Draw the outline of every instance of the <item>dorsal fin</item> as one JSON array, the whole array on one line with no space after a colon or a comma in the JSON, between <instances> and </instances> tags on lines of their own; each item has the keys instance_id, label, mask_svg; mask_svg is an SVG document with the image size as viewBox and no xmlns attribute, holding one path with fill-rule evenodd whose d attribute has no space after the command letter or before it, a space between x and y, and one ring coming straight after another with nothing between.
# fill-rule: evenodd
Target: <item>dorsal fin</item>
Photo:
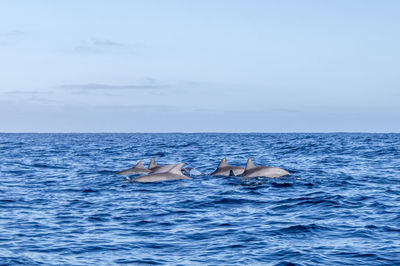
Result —
<instances>
[{"instance_id":1,"label":"dorsal fin","mask_svg":"<svg viewBox=\"0 0 400 266\"><path fill-rule=\"evenodd\" d=\"M231 168L229 175L230 176L236 176L233 170Z\"/></svg>"},{"instance_id":2,"label":"dorsal fin","mask_svg":"<svg viewBox=\"0 0 400 266\"><path fill-rule=\"evenodd\" d=\"M153 157L150 162L148 168L148 169L152 170L151 169L157 166L156 161L155 163L155 158Z\"/></svg>"},{"instance_id":3,"label":"dorsal fin","mask_svg":"<svg viewBox=\"0 0 400 266\"><path fill-rule=\"evenodd\" d=\"M218 166L218 168L220 168L228 165L226 159L226 157L224 157L220 162Z\"/></svg>"},{"instance_id":4,"label":"dorsal fin","mask_svg":"<svg viewBox=\"0 0 400 266\"><path fill-rule=\"evenodd\" d=\"M181 164L178 164L171 168L168 172L169 173L182 175L182 168L184 165L184 163L179 163Z\"/></svg>"},{"instance_id":5,"label":"dorsal fin","mask_svg":"<svg viewBox=\"0 0 400 266\"><path fill-rule=\"evenodd\" d=\"M249 157L247 162L245 170L247 170L257 167L253 164L252 160L252 159L253 158Z\"/></svg>"},{"instance_id":6,"label":"dorsal fin","mask_svg":"<svg viewBox=\"0 0 400 266\"><path fill-rule=\"evenodd\" d=\"M141 160L133 167L138 168L145 168L143 164L143 160Z\"/></svg>"}]
</instances>

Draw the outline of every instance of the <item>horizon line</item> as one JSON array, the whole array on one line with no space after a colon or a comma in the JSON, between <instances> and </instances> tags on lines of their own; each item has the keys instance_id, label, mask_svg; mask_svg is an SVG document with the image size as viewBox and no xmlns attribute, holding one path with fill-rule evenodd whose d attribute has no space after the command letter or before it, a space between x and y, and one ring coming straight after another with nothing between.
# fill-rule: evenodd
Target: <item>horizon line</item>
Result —
<instances>
[{"instance_id":1,"label":"horizon line","mask_svg":"<svg viewBox=\"0 0 400 266\"><path fill-rule=\"evenodd\" d=\"M195 131L191 132L177 131L155 132L146 132L142 131L134 132L111 132L113 131L107 132L108 131L97 132L83 131L81 132L77 131L65 132L61 131L57 132L45 132L47 131L39 132L32 132L28 131L24 132L1 132L0 130L0 134L400 134L400 132L383 132L361 131L312 131L308 132L304 131L291 131L283 132L285 131L280 132L276 131L267 132L263 131L240 131L236 132L222 131L199 131L195 132Z\"/></svg>"}]
</instances>

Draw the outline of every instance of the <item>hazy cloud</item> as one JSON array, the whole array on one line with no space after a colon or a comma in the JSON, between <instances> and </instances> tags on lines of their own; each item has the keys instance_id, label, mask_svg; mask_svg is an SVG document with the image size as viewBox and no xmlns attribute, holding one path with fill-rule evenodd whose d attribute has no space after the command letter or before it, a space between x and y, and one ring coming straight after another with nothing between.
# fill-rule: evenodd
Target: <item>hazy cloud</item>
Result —
<instances>
[{"instance_id":1,"label":"hazy cloud","mask_svg":"<svg viewBox=\"0 0 400 266\"><path fill-rule=\"evenodd\" d=\"M73 50L75 51L73 52L84 53L88 53L99 54L104 52L100 49L95 48L97 47L93 47L85 45L78 45L80 46L76 46Z\"/></svg>"},{"instance_id":2,"label":"hazy cloud","mask_svg":"<svg viewBox=\"0 0 400 266\"><path fill-rule=\"evenodd\" d=\"M9 30L11 31L1 32L0 33L0 45L2 46L11 44L14 41L20 36L25 34L23 31L19 30Z\"/></svg>"},{"instance_id":3,"label":"hazy cloud","mask_svg":"<svg viewBox=\"0 0 400 266\"><path fill-rule=\"evenodd\" d=\"M59 87L63 89L78 90L84 91L105 90L109 91L114 90L156 90L166 88L168 87L168 85L162 84L160 84L154 81L149 82L140 84L122 84L124 85L97 83L74 84L64 84L60 86Z\"/></svg>"},{"instance_id":4,"label":"hazy cloud","mask_svg":"<svg viewBox=\"0 0 400 266\"><path fill-rule=\"evenodd\" d=\"M108 40L93 40L92 43L95 46L113 46L111 47L119 46L123 46L122 44L114 41Z\"/></svg>"},{"instance_id":5,"label":"hazy cloud","mask_svg":"<svg viewBox=\"0 0 400 266\"><path fill-rule=\"evenodd\" d=\"M2 35L11 37L14 36L19 36L24 35L24 32L20 30L13 30L6 32Z\"/></svg>"},{"instance_id":6,"label":"hazy cloud","mask_svg":"<svg viewBox=\"0 0 400 266\"><path fill-rule=\"evenodd\" d=\"M103 53L107 53L121 50L128 49L125 45L119 42L107 39L92 39L88 41L84 41L73 49L77 52L90 53L98 54Z\"/></svg>"},{"instance_id":7,"label":"hazy cloud","mask_svg":"<svg viewBox=\"0 0 400 266\"><path fill-rule=\"evenodd\" d=\"M14 90L12 91L8 91L4 92L4 94L13 95L35 95L48 94L53 92L51 91L30 91L18 90Z\"/></svg>"},{"instance_id":8,"label":"hazy cloud","mask_svg":"<svg viewBox=\"0 0 400 266\"><path fill-rule=\"evenodd\" d=\"M162 111L160 112L167 111L175 111L179 110L176 107L167 105L100 105L95 107L101 109L121 110L125 110L142 111Z\"/></svg>"}]
</instances>

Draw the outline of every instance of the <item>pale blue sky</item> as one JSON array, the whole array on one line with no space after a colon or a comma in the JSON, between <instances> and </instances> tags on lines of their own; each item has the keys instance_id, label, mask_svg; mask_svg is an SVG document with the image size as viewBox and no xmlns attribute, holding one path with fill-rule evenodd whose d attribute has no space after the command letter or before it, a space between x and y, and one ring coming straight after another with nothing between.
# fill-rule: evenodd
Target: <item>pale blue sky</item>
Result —
<instances>
[{"instance_id":1,"label":"pale blue sky","mask_svg":"<svg viewBox=\"0 0 400 266\"><path fill-rule=\"evenodd\" d=\"M400 132L400 1L337 0L327 1L160 1L10 1L0 2L0 132L210 132L330 132L335 131Z\"/></svg>"}]
</instances>

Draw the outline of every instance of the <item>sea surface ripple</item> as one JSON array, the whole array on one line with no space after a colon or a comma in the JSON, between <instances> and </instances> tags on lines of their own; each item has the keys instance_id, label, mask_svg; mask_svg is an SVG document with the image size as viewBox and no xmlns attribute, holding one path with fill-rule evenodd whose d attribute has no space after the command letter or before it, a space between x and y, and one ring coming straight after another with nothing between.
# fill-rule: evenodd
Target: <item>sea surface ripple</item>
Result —
<instances>
[{"instance_id":1,"label":"sea surface ripple","mask_svg":"<svg viewBox=\"0 0 400 266\"><path fill-rule=\"evenodd\" d=\"M165 264L174 265L336 265L340 264L379 265L400 265L400 134L219 134L210 133L198 134L171 133L167 134L0 134L0 264L11 265ZM144 184L123 182L124 177L115 174L116 171L128 168L143 158L147 165L152 156L161 164L181 162L195 169L193 179ZM273 179L259 178L251 180L209 176L224 155L231 165L244 166L248 157L252 155L255 165L269 165L284 168L293 174L289 177Z\"/></svg>"}]
</instances>

